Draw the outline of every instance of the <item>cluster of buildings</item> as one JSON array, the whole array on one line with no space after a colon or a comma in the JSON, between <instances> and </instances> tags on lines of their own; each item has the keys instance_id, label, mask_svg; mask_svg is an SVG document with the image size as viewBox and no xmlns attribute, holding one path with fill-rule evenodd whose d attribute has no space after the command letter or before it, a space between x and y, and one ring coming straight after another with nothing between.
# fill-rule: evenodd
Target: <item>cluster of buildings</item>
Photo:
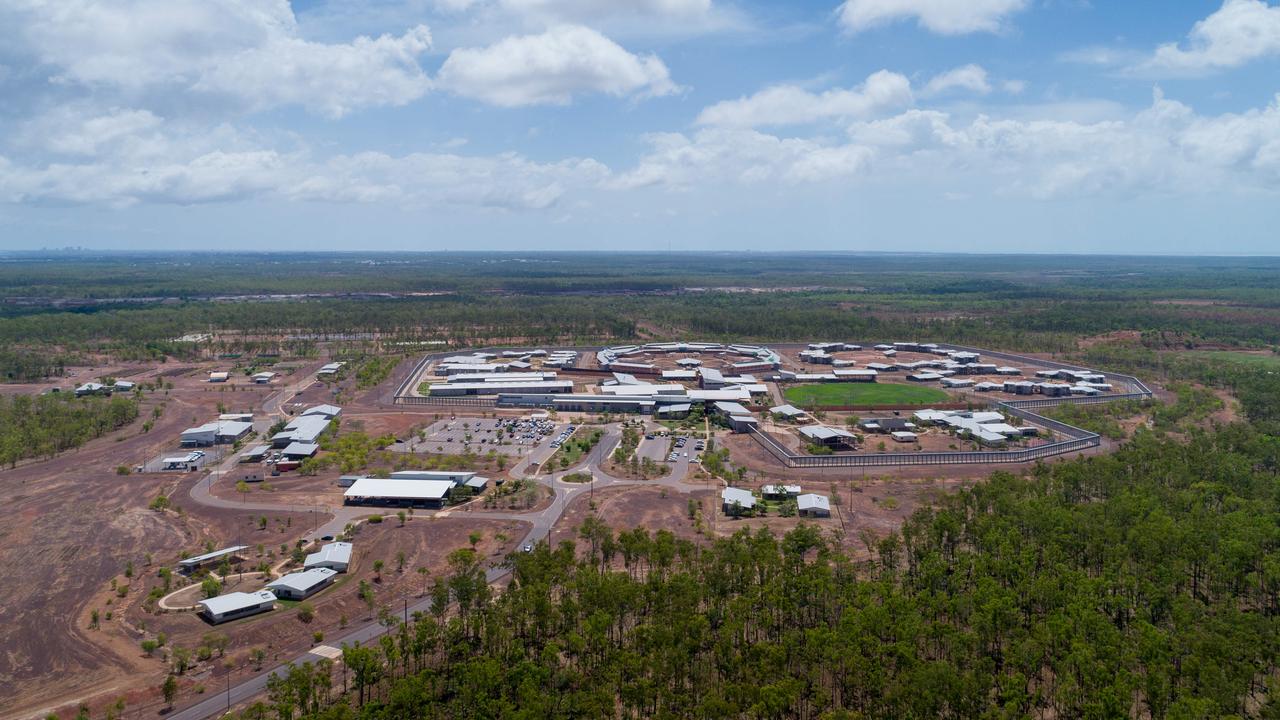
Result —
<instances>
[{"instance_id":1,"label":"cluster of buildings","mask_svg":"<svg viewBox=\"0 0 1280 720\"><path fill-rule=\"evenodd\" d=\"M348 363L340 361L326 363L321 368L317 370L317 376L334 376Z\"/></svg>"},{"instance_id":2,"label":"cluster of buildings","mask_svg":"<svg viewBox=\"0 0 1280 720\"><path fill-rule=\"evenodd\" d=\"M765 500L774 501L796 500L797 514L802 517L826 518L830 516L830 501L826 496L813 493L803 493L800 485L773 484L761 487L761 495ZM745 489L729 487L722 490L722 510L726 515L737 516L745 513L754 512L759 501L754 493Z\"/></svg>"},{"instance_id":3,"label":"cluster of buildings","mask_svg":"<svg viewBox=\"0 0 1280 720\"><path fill-rule=\"evenodd\" d=\"M489 484L489 479L468 471L398 471L385 478L355 477L342 479L341 484L349 484L344 494L344 503L350 505L439 508L444 507L453 491L459 487L466 487L471 494L482 492Z\"/></svg>"},{"instance_id":4,"label":"cluster of buildings","mask_svg":"<svg viewBox=\"0 0 1280 720\"><path fill-rule=\"evenodd\" d=\"M776 352L767 347L751 345L690 342L671 342L609 347L599 350L596 355L599 368L628 373L657 374L659 370L656 365L644 361L647 356L653 354L707 354L719 357L734 356L743 358L728 365L737 374L774 370L780 366L781 358ZM685 369L698 367L702 362L695 358L681 358L676 363Z\"/></svg>"},{"instance_id":5,"label":"cluster of buildings","mask_svg":"<svg viewBox=\"0 0 1280 720\"><path fill-rule=\"evenodd\" d=\"M271 437L271 447L278 449L285 449L287 455L292 446L312 446L317 445L319 438L329 427L332 421L340 416L342 411L340 407L328 403L309 407L285 425L283 429ZM306 448L292 447L298 453Z\"/></svg>"},{"instance_id":6,"label":"cluster of buildings","mask_svg":"<svg viewBox=\"0 0 1280 720\"><path fill-rule=\"evenodd\" d=\"M538 372L494 372L460 373L448 375L444 383L433 383L428 386L428 396L437 397L479 395L491 395L503 393L568 393L573 391L573 382L566 380L557 380L557 372L542 371Z\"/></svg>"},{"instance_id":7,"label":"cluster of buildings","mask_svg":"<svg viewBox=\"0 0 1280 720\"><path fill-rule=\"evenodd\" d=\"M251 413L221 414L218 419L181 431L181 446L186 447L207 447L220 444L229 444L234 443L243 438L253 431L253 417Z\"/></svg>"},{"instance_id":8,"label":"cluster of buildings","mask_svg":"<svg viewBox=\"0 0 1280 720\"><path fill-rule=\"evenodd\" d=\"M859 344L823 342L821 343L810 343L807 350L802 351L798 354L802 362L831 365L835 367L847 367L856 364L853 360L836 358L832 353L847 351L859 351L864 348Z\"/></svg>"},{"instance_id":9,"label":"cluster of buildings","mask_svg":"<svg viewBox=\"0 0 1280 720\"><path fill-rule=\"evenodd\" d=\"M261 590L250 592L233 592L202 600L197 603L201 615L213 625L273 610L278 599L304 600L332 584L340 573L345 573L350 565L353 547L348 542L334 542L321 547L317 552L307 555L302 570L287 574L269 583ZM246 546L235 546L181 561L180 569L188 572L213 561L233 556L244 550Z\"/></svg>"},{"instance_id":10,"label":"cluster of buildings","mask_svg":"<svg viewBox=\"0 0 1280 720\"><path fill-rule=\"evenodd\" d=\"M1018 426L1010 425L1002 413L993 411L954 411L926 409L917 411L913 415L913 419L918 426L939 426L948 428L963 437L968 437L986 446L997 447L1002 446L1011 440L1039 434L1038 427L1028 425Z\"/></svg>"},{"instance_id":11,"label":"cluster of buildings","mask_svg":"<svg viewBox=\"0 0 1280 720\"><path fill-rule=\"evenodd\" d=\"M87 382L76 387L74 393L76 397L80 397L96 395L110 395L114 392L130 392L136 387L135 383L129 381L115 380L110 386L99 382Z\"/></svg>"}]
</instances>

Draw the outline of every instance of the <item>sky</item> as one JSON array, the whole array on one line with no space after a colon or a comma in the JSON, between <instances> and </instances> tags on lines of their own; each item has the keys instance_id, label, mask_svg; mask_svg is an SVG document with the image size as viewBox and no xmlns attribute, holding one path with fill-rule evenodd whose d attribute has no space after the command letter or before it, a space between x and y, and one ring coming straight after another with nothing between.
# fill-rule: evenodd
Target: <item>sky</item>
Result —
<instances>
[{"instance_id":1,"label":"sky","mask_svg":"<svg viewBox=\"0 0 1280 720\"><path fill-rule=\"evenodd\" d=\"M140 250L745 250L1213 254L1280 255L1280 6L1265 0L790 0L58 0L0 0L0 251L63 247Z\"/></svg>"}]
</instances>

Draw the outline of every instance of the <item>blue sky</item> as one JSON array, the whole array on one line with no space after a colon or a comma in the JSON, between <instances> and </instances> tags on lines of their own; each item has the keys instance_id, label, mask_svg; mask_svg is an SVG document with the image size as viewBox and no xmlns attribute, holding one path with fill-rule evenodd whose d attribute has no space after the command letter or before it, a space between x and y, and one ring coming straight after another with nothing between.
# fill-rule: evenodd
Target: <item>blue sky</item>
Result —
<instances>
[{"instance_id":1,"label":"blue sky","mask_svg":"<svg viewBox=\"0 0 1280 720\"><path fill-rule=\"evenodd\" d=\"M76 246L124 249L752 249L1277 254L1280 178L1280 7L1265 0L1100 3L1083 0L858 0L774 3L707 0L217 0L0 0L0 249Z\"/></svg>"}]
</instances>

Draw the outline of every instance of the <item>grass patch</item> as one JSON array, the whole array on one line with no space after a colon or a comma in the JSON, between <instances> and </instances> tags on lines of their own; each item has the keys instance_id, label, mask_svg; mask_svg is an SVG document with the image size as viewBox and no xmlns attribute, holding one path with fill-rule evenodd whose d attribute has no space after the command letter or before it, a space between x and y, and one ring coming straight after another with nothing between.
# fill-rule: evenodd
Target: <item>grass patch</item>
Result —
<instances>
[{"instance_id":1,"label":"grass patch","mask_svg":"<svg viewBox=\"0 0 1280 720\"><path fill-rule=\"evenodd\" d=\"M821 383L798 385L786 388L784 395L788 402L801 407L833 407L857 405L924 405L951 401L951 397L942 390L931 387L885 383Z\"/></svg>"}]
</instances>

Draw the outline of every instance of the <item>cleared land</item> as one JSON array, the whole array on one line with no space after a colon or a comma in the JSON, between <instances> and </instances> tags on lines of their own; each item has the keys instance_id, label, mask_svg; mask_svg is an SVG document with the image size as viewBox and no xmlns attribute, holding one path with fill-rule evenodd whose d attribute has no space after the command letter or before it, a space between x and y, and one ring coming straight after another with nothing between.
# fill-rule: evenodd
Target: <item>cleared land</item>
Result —
<instances>
[{"instance_id":1,"label":"cleared land","mask_svg":"<svg viewBox=\"0 0 1280 720\"><path fill-rule=\"evenodd\" d=\"M930 387L887 383L823 383L791 386L785 389L784 395L788 402L803 407L834 407L858 405L922 405L947 402L951 399L947 393L939 389Z\"/></svg>"}]
</instances>

